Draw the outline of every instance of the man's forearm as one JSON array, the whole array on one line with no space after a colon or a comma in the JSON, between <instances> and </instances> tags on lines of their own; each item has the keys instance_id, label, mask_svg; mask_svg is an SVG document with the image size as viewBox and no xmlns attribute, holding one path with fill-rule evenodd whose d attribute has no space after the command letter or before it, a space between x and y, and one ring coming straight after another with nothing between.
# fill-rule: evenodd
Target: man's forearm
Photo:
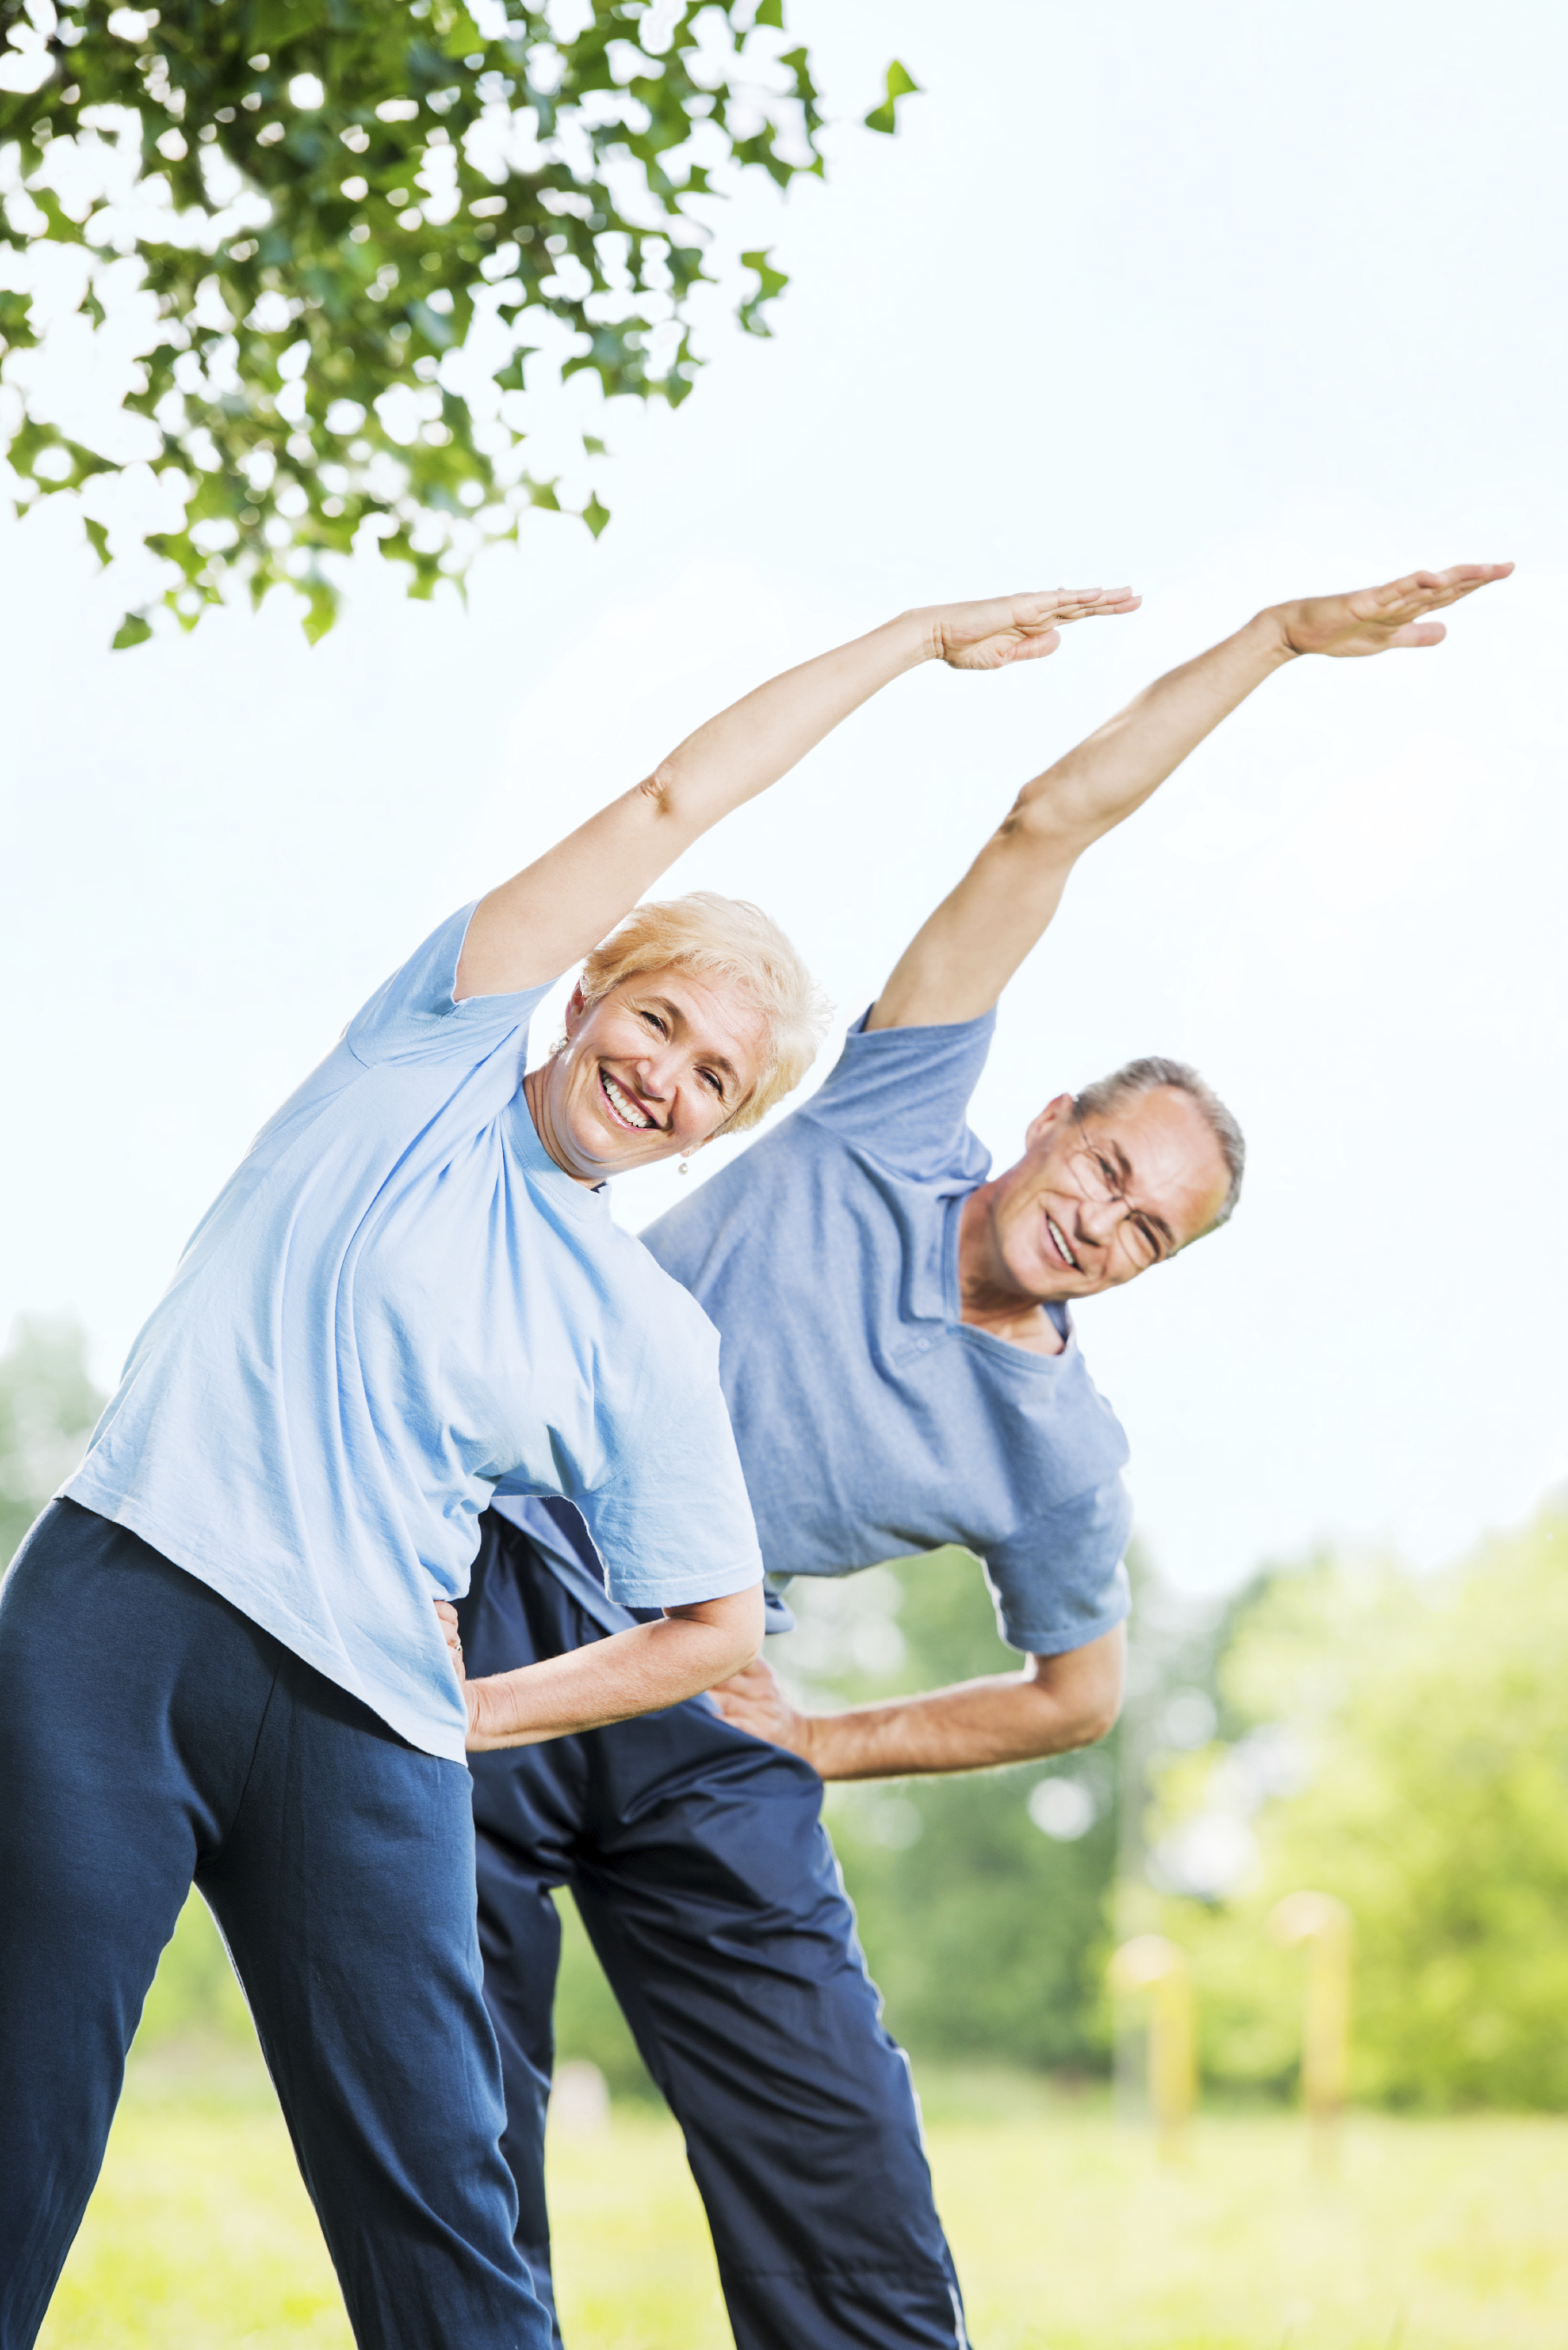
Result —
<instances>
[{"instance_id":1,"label":"man's forearm","mask_svg":"<svg viewBox=\"0 0 1568 2350\"><path fill-rule=\"evenodd\" d=\"M1274 671L1296 658L1278 608L1262 612L1232 636L1156 681L1116 716L1023 789L1016 812L1016 830L1058 843L1072 858L1137 809L1209 734Z\"/></svg>"},{"instance_id":2,"label":"man's forearm","mask_svg":"<svg viewBox=\"0 0 1568 2350\"><path fill-rule=\"evenodd\" d=\"M825 1780L848 1780L962 1772L1035 1760L1092 1743L1111 1727L1116 1712L1115 1700L1064 1700L1024 1675L998 1676L833 1715L806 1715L802 1752Z\"/></svg>"},{"instance_id":3,"label":"man's forearm","mask_svg":"<svg viewBox=\"0 0 1568 2350\"><path fill-rule=\"evenodd\" d=\"M1232 637L1158 681L1111 721L1023 788L1010 813L954 890L930 916L897 965L867 1020L872 1029L973 1018L989 1008L1053 920L1073 867L1087 847L1138 808L1210 733L1275 670L1295 657L1277 612L1264 612Z\"/></svg>"}]
</instances>

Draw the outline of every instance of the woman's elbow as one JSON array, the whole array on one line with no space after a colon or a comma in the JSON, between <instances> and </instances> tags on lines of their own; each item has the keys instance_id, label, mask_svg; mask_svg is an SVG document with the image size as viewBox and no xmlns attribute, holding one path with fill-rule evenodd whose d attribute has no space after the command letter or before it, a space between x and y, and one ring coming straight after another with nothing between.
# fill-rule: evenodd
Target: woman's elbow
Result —
<instances>
[{"instance_id":1,"label":"woman's elbow","mask_svg":"<svg viewBox=\"0 0 1568 2350\"><path fill-rule=\"evenodd\" d=\"M760 1583L723 1597L665 1610L669 1617L702 1627L702 1689L710 1688L742 1670L761 1651L765 1627L763 1586Z\"/></svg>"},{"instance_id":2,"label":"woman's elbow","mask_svg":"<svg viewBox=\"0 0 1568 2350\"><path fill-rule=\"evenodd\" d=\"M727 1650L732 1660L726 1662L722 1672L715 1675L716 1679L729 1677L754 1660L762 1649L765 1628L765 1609L763 1586L760 1583L732 1596L725 1605L730 1611L723 1621Z\"/></svg>"}]
</instances>

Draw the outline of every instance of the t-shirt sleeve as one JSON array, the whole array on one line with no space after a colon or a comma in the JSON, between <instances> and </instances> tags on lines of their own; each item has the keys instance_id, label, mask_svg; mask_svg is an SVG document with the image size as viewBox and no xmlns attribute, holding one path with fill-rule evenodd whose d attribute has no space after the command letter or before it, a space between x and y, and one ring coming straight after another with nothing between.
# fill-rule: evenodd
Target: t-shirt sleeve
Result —
<instances>
[{"instance_id":1,"label":"t-shirt sleeve","mask_svg":"<svg viewBox=\"0 0 1568 2350\"><path fill-rule=\"evenodd\" d=\"M822 1086L796 1115L856 1144L900 1173L921 1179L954 1175L972 1182L983 1180L990 1157L967 1126L967 1107L984 1066L996 1024L994 1010L972 1021L947 1025L866 1030L865 1016L847 1034L842 1054Z\"/></svg>"},{"instance_id":2,"label":"t-shirt sleeve","mask_svg":"<svg viewBox=\"0 0 1568 2350\"><path fill-rule=\"evenodd\" d=\"M1097 1639L1127 1617L1130 1609L1130 1591L1124 1559L1134 1519L1131 1498L1123 1478L1116 1475L1030 1522L1002 1545L993 1546L983 1562L1003 1640L1015 1650L1046 1656L1064 1654Z\"/></svg>"},{"instance_id":3,"label":"t-shirt sleeve","mask_svg":"<svg viewBox=\"0 0 1568 2350\"><path fill-rule=\"evenodd\" d=\"M657 1346L638 1369L635 1399L603 1474L593 1490L572 1493L602 1561L610 1596L628 1607L670 1607L728 1596L760 1583L763 1569L753 1513L719 1378L719 1335L694 1301L649 1264L660 1309Z\"/></svg>"},{"instance_id":4,"label":"t-shirt sleeve","mask_svg":"<svg viewBox=\"0 0 1568 2350\"><path fill-rule=\"evenodd\" d=\"M362 1006L349 1023L342 1039L356 1059L369 1067L386 1062L452 1061L475 1065L513 1034L524 1030L554 981L514 993L471 997L459 1003L453 997L458 962L474 905L464 906L442 923Z\"/></svg>"}]
</instances>

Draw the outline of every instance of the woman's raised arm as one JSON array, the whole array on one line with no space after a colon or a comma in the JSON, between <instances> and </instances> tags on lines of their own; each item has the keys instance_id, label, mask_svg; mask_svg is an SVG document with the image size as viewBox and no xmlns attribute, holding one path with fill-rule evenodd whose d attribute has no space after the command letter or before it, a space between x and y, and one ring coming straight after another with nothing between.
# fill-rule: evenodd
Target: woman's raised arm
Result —
<instances>
[{"instance_id":1,"label":"woman's raised arm","mask_svg":"<svg viewBox=\"0 0 1568 2350\"><path fill-rule=\"evenodd\" d=\"M701 727L637 785L480 902L467 932L457 976L458 998L517 992L544 983L577 962L606 936L685 848L724 816L773 785L856 708L902 672L933 658L963 669L993 669L1054 651L1060 625L1078 617L1132 609L1137 601L1124 591L1055 591L908 612L868 634L774 678Z\"/></svg>"}]
</instances>

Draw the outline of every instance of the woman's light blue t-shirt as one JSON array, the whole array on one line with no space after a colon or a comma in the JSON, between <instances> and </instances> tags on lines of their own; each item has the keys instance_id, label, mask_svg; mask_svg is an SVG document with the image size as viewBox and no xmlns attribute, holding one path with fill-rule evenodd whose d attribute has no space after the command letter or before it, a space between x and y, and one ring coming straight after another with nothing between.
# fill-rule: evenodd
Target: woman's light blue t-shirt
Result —
<instances>
[{"instance_id":1,"label":"woman's light blue t-shirt","mask_svg":"<svg viewBox=\"0 0 1568 2350\"><path fill-rule=\"evenodd\" d=\"M754 1527L718 1379L718 1337L700 1308L611 1218L607 1201L572 1180L543 1150L521 1088L529 1019L547 989L453 1002L454 975L471 908L444 923L355 1016L338 1045L264 1128L192 1239L167 1293L140 1334L67 1496L139 1534L428 1752L462 1758L467 1719L432 1602L466 1592L481 1513L494 1489L569 1497L585 1517L618 1600L637 1607L677 1605L748 1588L762 1574Z\"/></svg>"},{"instance_id":2,"label":"woman's light blue t-shirt","mask_svg":"<svg viewBox=\"0 0 1568 2350\"><path fill-rule=\"evenodd\" d=\"M770 1576L835 1575L950 1543L971 1548L986 1565L1004 1639L1024 1652L1060 1654L1099 1638L1128 1611L1124 1557L1131 1523L1123 1430L1091 1379L1064 1308L1054 1309L1067 1343L1056 1357L1040 1357L961 1321L958 1253L962 1202L989 1172L989 1156L967 1124L967 1109L993 1033L994 1014L964 1024L850 1032L840 1060L814 1097L643 1233L651 1253L700 1302L721 1331L722 1374Z\"/></svg>"}]
</instances>

